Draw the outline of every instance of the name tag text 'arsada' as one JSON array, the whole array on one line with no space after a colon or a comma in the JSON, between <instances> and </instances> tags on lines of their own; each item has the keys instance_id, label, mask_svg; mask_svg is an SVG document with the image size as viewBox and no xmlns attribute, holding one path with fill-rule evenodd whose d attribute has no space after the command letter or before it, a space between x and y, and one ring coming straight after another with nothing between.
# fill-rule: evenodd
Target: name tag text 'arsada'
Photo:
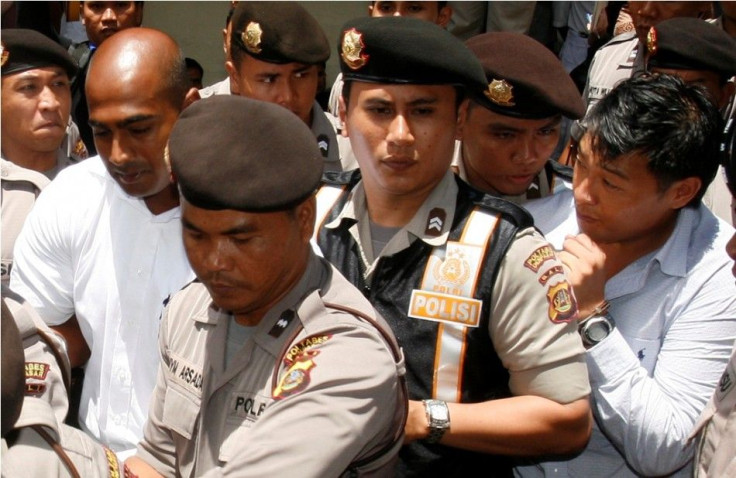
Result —
<instances>
[{"instance_id":1,"label":"name tag text 'arsada'","mask_svg":"<svg viewBox=\"0 0 736 478\"><path fill-rule=\"evenodd\" d=\"M476 327L479 325L482 306L482 301L475 299L419 290L414 289L412 295L408 315L413 318L452 323L470 327Z\"/></svg>"}]
</instances>

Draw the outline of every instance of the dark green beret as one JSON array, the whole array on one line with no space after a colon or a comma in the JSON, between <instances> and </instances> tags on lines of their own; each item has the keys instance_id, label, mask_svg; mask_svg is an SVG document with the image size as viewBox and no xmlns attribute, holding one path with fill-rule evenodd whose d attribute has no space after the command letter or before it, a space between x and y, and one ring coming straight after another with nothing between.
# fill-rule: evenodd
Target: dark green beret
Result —
<instances>
[{"instance_id":1,"label":"dark green beret","mask_svg":"<svg viewBox=\"0 0 736 478\"><path fill-rule=\"evenodd\" d=\"M480 91L472 92L476 102L497 113L514 117L536 119L547 118L561 114L573 119L579 119L585 115L585 104L577 87L555 54L539 42L524 34L507 32L496 32L477 35L466 41L466 46L478 57L484 70L487 83Z\"/></svg>"},{"instance_id":2,"label":"dark green beret","mask_svg":"<svg viewBox=\"0 0 736 478\"><path fill-rule=\"evenodd\" d=\"M232 20L231 48L239 48L259 60L271 63L286 63L295 62L307 64L316 64L326 61L330 55L330 46L323 29L314 17L296 2L279 1L275 2L239 1L235 9Z\"/></svg>"},{"instance_id":3,"label":"dark green beret","mask_svg":"<svg viewBox=\"0 0 736 478\"><path fill-rule=\"evenodd\" d=\"M0 35L0 40L2 44L2 76L15 73L19 73L27 70L50 66L58 66L64 69L70 79L76 75L78 68L74 60L63 47L41 33L31 29L3 29Z\"/></svg>"},{"instance_id":4,"label":"dark green beret","mask_svg":"<svg viewBox=\"0 0 736 478\"><path fill-rule=\"evenodd\" d=\"M355 80L364 82L410 84L444 84L471 87L485 86L485 76L477 59L463 43L446 30L432 22L406 17L362 17L346 22L342 28L338 43L341 71L345 81Z\"/></svg>"},{"instance_id":5,"label":"dark green beret","mask_svg":"<svg viewBox=\"0 0 736 478\"><path fill-rule=\"evenodd\" d=\"M281 106L234 95L217 95L197 101L184 110L173 127L169 140L169 156L173 172L182 195L188 202L200 208L216 210L231 209L252 212L262 212L286 210L296 206L315 192L320 182L323 168L323 159L315 138L308 126L289 110Z\"/></svg>"},{"instance_id":6,"label":"dark green beret","mask_svg":"<svg viewBox=\"0 0 736 478\"><path fill-rule=\"evenodd\" d=\"M648 64L648 69L657 68L699 70L714 71L727 78L736 74L736 41L727 34L722 28L700 19L683 17L666 20L651 28L647 38Z\"/></svg>"}]
</instances>

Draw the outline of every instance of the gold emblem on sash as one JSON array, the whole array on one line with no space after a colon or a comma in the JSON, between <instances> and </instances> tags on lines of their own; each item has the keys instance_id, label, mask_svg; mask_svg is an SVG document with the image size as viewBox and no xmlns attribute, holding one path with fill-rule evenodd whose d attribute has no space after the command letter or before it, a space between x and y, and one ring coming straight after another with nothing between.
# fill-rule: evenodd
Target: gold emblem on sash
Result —
<instances>
[{"instance_id":1,"label":"gold emblem on sash","mask_svg":"<svg viewBox=\"0 0 736 478\"><path fill-rule=\"evenodd\" d=\"M488 89L484 93L487 98L493 102L501 106L510 107L515 106L513 94L513 86L504 80L498 80L494 79L488 86Z\"/></svg>"},{"instance_id":2,"label":"gold emblem on sash","mask_svg":"<svg viewBox=\"0 0 736 478\"><path fill-rule=\"evenodd\" d=\"M355 28L352 28L344 33L341 48L341 57L349 68L353 70L357 70L361 68L367 63L369 56L362 53L362 51L365 46L362 39L362 33L358 32Z\"/></svg>"},{"instance_id":3,"label":"gold emblem on sash","mask_svg":"<svg viewBox=\"0 0 736 478\"><path fill-rule=\"evenodd\" d=\"M254 54L260 54L262 50L260 47L263 31L258 22L250 22L247 26L244 32L241 33L241 39L248 51Z\"/></svg>"}]
</instances>

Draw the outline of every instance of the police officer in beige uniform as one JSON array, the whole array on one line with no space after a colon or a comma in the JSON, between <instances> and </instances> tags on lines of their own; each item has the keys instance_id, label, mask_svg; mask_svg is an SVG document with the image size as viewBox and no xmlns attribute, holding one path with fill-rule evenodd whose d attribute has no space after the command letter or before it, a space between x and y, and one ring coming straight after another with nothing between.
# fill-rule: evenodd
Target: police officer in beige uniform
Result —
<instances>
[{"instance_id":1,"label":"police officer in beige uniform","mask_svg":"<svg viewBox=\"0 0 736 478\"><path fill-rule=\"evenodd\" d=\"M8 317L16 323L18 336L22 343L25 362L25 378L23 403L19 417L13 422L11 431L2 438L2 476L85 477L119 477L122 469L114 453L85 433L64 423L69 407L68 393L70 377L70 367L63 339L46 325L31 306L11 290L3 287L2 292L3 321ZM3 368L3 373L19 373Z\"/></svg>"},{"instance_id":2,"label":"police officer in beige uniform","mask_svg":"<svg viewBox=\"0 0 736 478\"><path fill-rule=\"evenodd\" d=\"M485 195L460 180L450 170L459 119L467 87L488 88L484 72L476 57L453 35L431 22L405 17L352 19L343 26L340 41L341 69L345 83L340 112L361 169L339 174L327 173L318 195L319 212L316 239L323 253L364 294L391 325L406 355L410 399L405 444L400 453L399 476L431 477L471 476L481 469L500 477L511 475L512 456L571 453L585 445L590 428L589 390L582 345L572 322L578 311L564 269L546 240L533 227L531 218L523 209L507 201Z\"/></svg>"},{"instance_id":3,"label":"police officer in beige uniform","mask_svg":"<svg viewBox=\"0 0 736 478\"><path fill-rule=\"evenodd\" d=\"M521 204L528 200L547 196L562 188L571 188L572 169L552 159L552 154L560 138L563 116L573 120L581 118L584 114L584 105L578 90L558 58L539 42L524 34L508 32L478 34L465 43L480 61L486 74L487 86L474 94L468 108L463 112L459 129L462 139L453 161L460 177L482 191Z\"/></svg>"},{"instance_id":4,"label":"police officer in beige uniform","mask_svg":"<svg viewBox=\"0 0 736 478\"><path fill-rule=\"evenodd\" d=\"M324 111L316 100L319 68L330 56L330 46L322 28L315 18L303 7L296 2L264 2L248 1L238 3L233 13L230 40L229 57L225 65L229 75L231 92L242 96L278 104L290 110L310 127L322 153L325 171L353 169L357 167L348 141L336 134L339 124L336 117Z\"/></svg>"},{"instance_id":5,"label":"police officer in beige uniform","mask_svg":"<svg viewBox=\"0 0 736 478\"><path fill-rule=\"evenodd\" d=\"M4 29L2 35L2 116L6 119L2 123L2 157L20 166L40 172L52 180L60 170L87 157L87 151L70 116L71 102L70 80L77 74L78 69L73 59L61 46L37 31L26 29Z\"/></svg>"},{"instance_id":6,"label":"police officer in beige uniform","mask_svg":"<svg viewBox=\"0 0 736 478\"><path fill-rule=\"evenodd\" d=\"M162 317L160 333L161 367L143 438L134 457L125 462L129 476L216 476L263 477L294 473L304 477L342 476L354 472L390 476L402 439L407 405L403 377L403 359L389 328L362 295L332 265L316 255L310 244L315 222L315 192L322 174L322 157L308 128L293 114L273 104L229 95L200 100L184 111L171 133L169 150L173 173L179 182L184 243L197 280L172 297Z\"/></svg>"},{"instance_id":7,"label":"police officer in beige uniform","mask_svg":"<svg viewBox=\"0 0 736 478\"><path fill-rule=\"evenodd\" d=\"M69 98L69 80L76 73L77 69L71 58L62 47L36 31L21 29L6 29L2 35L2 127L0 167L2 242L2 284L8 284L13 261L13 246L27 215L41 191L60 168L72 163L74 160L65 149L70 137L64 135L64 129L69 121L68 100L64 109L64 98Z\"/></svg>"}]
</instances>

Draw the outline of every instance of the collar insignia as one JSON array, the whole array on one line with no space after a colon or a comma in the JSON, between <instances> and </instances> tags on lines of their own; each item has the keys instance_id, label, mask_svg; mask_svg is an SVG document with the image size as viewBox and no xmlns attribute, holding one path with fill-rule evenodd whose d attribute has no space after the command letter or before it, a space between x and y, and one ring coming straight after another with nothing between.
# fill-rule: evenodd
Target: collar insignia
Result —
<instances>
[{"instance_id":1,"label":"collar insignia","mask_svg":"<svg viewBox=\"0 0 736 478\"><path fill-rule=\"evenodd\" d=\"M258 22L250 22L247 26L244 32L241 33L241 39L247 50L254 54L260 54L262 50L260 46L262 39L263 31Z\"/></svg>"},{"instance_id":2,"label":"collar insignia","mask_svg":"<svg viewBox=\"0 0 736 478\"><path fill-rule=\"evenodd\" d=\"M657 53L658 46L657 43L657 32L655 27L651 27L647 35L646 43L648 54L653 55Z\"/></svg>"},{"instance_id":3,"label":"collar insignia","mask_svg":"<svg viewBox=\"0 0 736 478\"><path fill-rule=\"evenodd\" d=\"M494 103L502 106L511 107L515 106L513 94L513 86L504 80L498 80L494 79L488 86L488 89L484 93L486 97Z\"/></svg>"},{"instance_id":4,"label":"collar insignia","mask_svg":"<svg viewBox=\"0 0 736 478\"><path fill-rule=\"evenodd\" d=\"M5 43L0 42L0 57L1 55L0 63L0 67L4 66L7 62L9 58L9 50L8 52L4 44Z\"/></svg>"},{"instance_id":5,"label":"collar insignia","mask_svg":"<svg viewBox=\"0 0 736 478\"><path fill-rule=\"evenodd\" d=\"M362 39L362 33L358 32L355 28L352 28L344 33L341 48L341 57L349 68L353 70L357 70L361 68L367 63L369 56L362 53L362 51L365 46Z\"/></svg>"},{"instance_id":6,"label":"collar insignia","mask_svg":"<svg viewBox=\"0 0 736 478\"><path fill-rule=\"evenodd\" d=\"M425 235L433 237L438 237L442 234L442 230L446 219L446 213L444 209L440 208L435 208L430 211L425 231Z\"/></svg>"}]
</instances>

